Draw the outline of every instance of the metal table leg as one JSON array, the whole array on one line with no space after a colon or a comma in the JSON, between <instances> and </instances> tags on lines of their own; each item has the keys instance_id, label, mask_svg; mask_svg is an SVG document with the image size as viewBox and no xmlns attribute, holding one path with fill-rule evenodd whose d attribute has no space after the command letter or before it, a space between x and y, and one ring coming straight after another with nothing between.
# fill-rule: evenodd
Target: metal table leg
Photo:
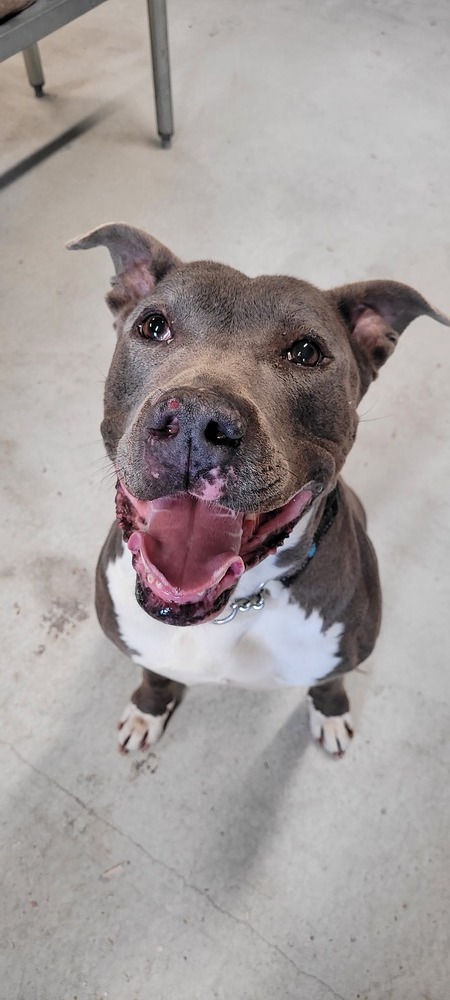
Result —
<instances>
[{"instance_id":1,"label":"metal table leg","mask_svg":"<svg viewBox=\"0 0 450 1000\"><path fill-rule=\"evenodd\" d=\"M167 22L166 0L147 0L150 30L151 48L156 109L157 127L163 147L169 147L174 130L171 89L169 50Z\"/></svg>"},{"instance_id":2,"label":"metal table leg","mask_svg":"<svg viewBox=\"0 0 450 1000\"><path fill-rule=\"evenodd\" d=\"M34 88L36 97L43 97L43 87L45 83L39 49L37 43L34 43L23 50L23 54L27 73L30 85Z\"/></svg>"}]
</instances>

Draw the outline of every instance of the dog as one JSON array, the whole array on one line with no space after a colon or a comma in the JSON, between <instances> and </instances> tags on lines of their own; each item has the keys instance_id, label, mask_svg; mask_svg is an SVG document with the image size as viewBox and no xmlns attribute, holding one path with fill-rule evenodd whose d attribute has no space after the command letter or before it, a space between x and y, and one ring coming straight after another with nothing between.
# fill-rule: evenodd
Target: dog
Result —
<instances>
[{"instance_id":1,"label":"dog","mask_svg":"<svg viewBox=\"0 0 450 1000\"><path fill-rule=\"evenodd\" d=\"M357 406L409 323L423 314L449 326L450 320L410 287L390 280L361 282L323 291L294 277L266 276L251 278L230 267L208 261L184 263L148 233L123 224L106 224L68 244L69 250L107 246L116 270L106 300L114 316L117 343L105 386L102 438L117 475L116 517L100 555L96 575L96 609L101 627L116 646L143 667L143 678L119 722L119 748L124 752L148 748L159 739L187 684L210 682L256 688L307 687L311 735L332 756L342 757L355 733L343 677L371 654L380 628L381 596L376 557L366 531L366 517L360 501L338 475L357 435Z\"/></svg>"}]
</instances>

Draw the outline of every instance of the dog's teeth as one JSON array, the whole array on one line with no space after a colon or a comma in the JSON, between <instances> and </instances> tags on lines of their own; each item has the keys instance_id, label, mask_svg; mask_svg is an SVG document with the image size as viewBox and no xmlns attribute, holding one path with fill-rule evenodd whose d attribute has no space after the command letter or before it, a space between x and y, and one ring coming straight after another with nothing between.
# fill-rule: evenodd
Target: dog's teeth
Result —
<instances>
[{"instance_id":1,"label":"dog's teeth","mask_svg":"<svg viewBox=\"0 0 450 1000\"><path fill-rule=\"evenodd\" d=\"M207 589L204 590L200 592L196 592L195 597L196 600L200 600L204 598L207 592Z\"/></svg>"}]
</instances>

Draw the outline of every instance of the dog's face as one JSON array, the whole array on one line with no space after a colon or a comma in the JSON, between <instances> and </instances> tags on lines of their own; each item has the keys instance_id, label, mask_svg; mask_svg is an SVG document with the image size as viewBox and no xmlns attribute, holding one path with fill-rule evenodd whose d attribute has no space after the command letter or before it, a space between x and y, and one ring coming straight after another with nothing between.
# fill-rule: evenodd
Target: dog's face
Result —
<instances>
[{"instance_id":1,"label":"dog's face","mask_svg":"<svg viewBox=\"0 0 450 1000\"><path fill-rule=\"evenodd\" d=\"M117 515L132 554L137 577L136 598L149 615L171 624L188 625L208 620L221 612L243 571L277 549L317 496L332 489L357 432L357 403L394 347L400 333L413 318L424 313L448 324L416 291L393 282L372 282L323 292L306 283L289 277L250 278L226 266L209 262L183 264L148 234L122 225L105 226L70 244L75 249L105 244L109 249L117 271L107 300L114 314L118 339L105 389L105 408L102 432L107 452L117 469Z\"/></svg>"}]
</instances>

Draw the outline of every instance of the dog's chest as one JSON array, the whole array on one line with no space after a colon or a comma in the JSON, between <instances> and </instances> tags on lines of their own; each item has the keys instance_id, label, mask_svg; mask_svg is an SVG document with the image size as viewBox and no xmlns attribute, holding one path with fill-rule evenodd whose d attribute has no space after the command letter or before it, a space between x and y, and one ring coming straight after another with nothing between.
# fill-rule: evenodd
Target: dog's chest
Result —
<instances>
[{"instance_id":1,"label":"dog's chest","mask_svg":"<svg viewBox=\"0 0 450 1000\"><path fill-rule=\"evenodd\" d=\"M329 674L339 663L339 646L343 628L338 622L324 632L322 618L316 610L307 617L298 604L291 602L289 590L274 580L268 586L269 593L264 610L239 613L231 623L219 625L210 622L202 625L176 628L154 620L138 605L135 596L135 576L129 551L125 546L120 556L108 564L106 575L121 637L130 650L135 662L162 675L188 685L196 683L227 683L252 688L272 688L282 686L308 686ZM261 566L243 575L237 595L253 593L265 578ZM266 573L268 568L266 559L264 566Z\"/></svg>"}]
</instances>

